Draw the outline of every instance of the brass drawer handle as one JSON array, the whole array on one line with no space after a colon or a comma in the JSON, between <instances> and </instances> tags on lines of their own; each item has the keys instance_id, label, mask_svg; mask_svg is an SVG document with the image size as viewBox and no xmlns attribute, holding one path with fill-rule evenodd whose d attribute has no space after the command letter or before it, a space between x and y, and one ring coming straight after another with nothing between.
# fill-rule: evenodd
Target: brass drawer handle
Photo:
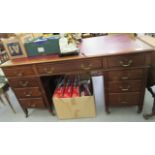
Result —
<instances>
[{"instance_id":1,"label":"brass drawer handle","mask_svg":"<svg viewBox=\"0 0 155 155\"><path fill-rule=\"evenodd\" d=\"M121 91L129 91L130 87L130 86L125 87L127 88L122 88L122 86L120 86Z\"/></svg>"},{"instance_id":2,"label":"brass drawer handle","mask_svg":"<svg viewBox=\"0 0 155 155\"><path fill-rule=\"evenodd\" d=\"M32 92L26 93L27 92L24 93L26 97L31 97L32 96Z\"/></svg>"},{"instance_id":3,"label":"brass drawer handle","mask_svg":"<svg viewBox=\"0 0 155 155\"><path fill-rule=\"evenodd\" d=\"M35 108L37 106L35 104L31 104L31 107Z\"/></svg>"},{"instance_id":4,"label":"brass drawer handle","mask_svg":"<svg viewBox=\"0 0 155 155\"><path fill-rule=\"evenodd\" d=\"M88 64L90 65L86 66L83 64L81 64L81 68L85 70L90 70L93 65L94 64Z\"/></svg>"},{"instance_id":5,"label":"brass drawer handle","mask_svg":"<svg viewBox=\"0 0 155 155\"><path fill-rule=\"evenodd\" d=\"M130 78L126 76L124 76L120 78L123 80L128 80Z\"/></svg>"},{"instance_id":6,"label":"brass drawer handle","mask_svg":"<svg viewBox=\"0 0 155 155\"><path fill-rule=\"evenodd\" d=\"M125 101L122 101L119 103L123 104L127 104L129 102Z\"/></svg>"},{"instance_id":7,"label":"brass drawer handle","mask_svg":"<svg viewBox=\"0 0 155 155\"><path fill-rule=\"evenodd\" d=\"M35 108L37 106L34 104L30 104L27 106Z\"/></svg>"},{"instance_id":8,"label":"brass drawer handle","mask_svg":"<svg viewBox=\"0 0 155 155\"><path fill-rule=\"evenodd\" d=\"M21 72L17 73L18 76L22 76L23 74L23 72Z\"/></svg>"},{"instance_id":9,"label":"brass drawer handle","mask_svg":"<svg viewBox=\"0 0 155 155\"><path fill-rule=\"evenodd\" d=\"M28 81L22 82L24 81L20 81L19 83L22 87L26 87L29 83Z\"/></svg>"},{"instance_id":10,"label":"brass drawer handle","mask_svg":"<svg viewBox=\"0 0 155 155\"><path fill-rule=\"evenodd\" d=\"M131 66L131 65L133 62L131 59L127 61L129 62L125 63L124 61L121 61L119 62L122 67L127 67Z\"/></svg>"},{"instance_id":11,"label":"brass drawer handle","mask_svg":"<svg viewBox=\"0 0 155 155\"><path fill-rule=\"evenodd\" d=\"M54 70L54 68L49 68L51 69L47 68L44 68L44 72L49 73L47 74L52 74Z\"/></svg>"}]
</instances>

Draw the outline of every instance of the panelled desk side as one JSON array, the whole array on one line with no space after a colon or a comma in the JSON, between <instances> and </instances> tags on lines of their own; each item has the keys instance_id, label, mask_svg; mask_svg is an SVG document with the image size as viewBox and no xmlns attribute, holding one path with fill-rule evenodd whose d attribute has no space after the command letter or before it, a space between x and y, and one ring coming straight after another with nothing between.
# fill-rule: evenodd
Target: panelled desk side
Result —
<instances>
[{"instance_id":1,"label":"panelled desk side","mask_svg":"<svg viewBox=\"0 0 155 155\"><path fill-rule=\"evenodd\" d=\"M8 79L9 83L15 94L24 112L28 117L28 108L48 108L52 113L52 106L47 97L47 95L40 77L45 76L57 75L66 74L88 73L93 76L98 75L104 75L105 91L105 107L107 113L109 113L109 107L118 106L129 106L138 105L138 112L141 112L143 107L144 93L148 74L148 70L151 64L151 53L154 52L154 48L151 47L138 39L131 39L125 35L117 35L114 36L97 37L83 40L80 47L80 56L72 56L60 58L58 57L54 57L31 58L27 58L19 60L10 60L0 66L3 70L5 74Z\"/></svg>"}]
</instances>

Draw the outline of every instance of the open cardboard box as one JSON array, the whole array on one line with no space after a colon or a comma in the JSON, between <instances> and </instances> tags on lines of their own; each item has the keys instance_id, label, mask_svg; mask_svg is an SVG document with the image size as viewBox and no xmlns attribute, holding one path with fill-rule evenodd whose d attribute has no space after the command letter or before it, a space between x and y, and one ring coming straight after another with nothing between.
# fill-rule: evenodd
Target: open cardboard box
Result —
<instances>
[{"instance_id":1,"label":"open cardboard box","mask_svg":"<svg viewBox=\"0 0 155 155\"><path fill-rule=\"evenodd\" d=\"M61 119L69 119L82 118L95 117L96 115L96 107L95 102L94 95L90 96L83 96L79 97L65 98L57 98L53 97L53 101L57 115L58 118ZM91 89L92 95L93 93L92 81L90 78L91 82ZM80 76L80 80L82 78L84 78Z\"/></svg>"}]
</instances>

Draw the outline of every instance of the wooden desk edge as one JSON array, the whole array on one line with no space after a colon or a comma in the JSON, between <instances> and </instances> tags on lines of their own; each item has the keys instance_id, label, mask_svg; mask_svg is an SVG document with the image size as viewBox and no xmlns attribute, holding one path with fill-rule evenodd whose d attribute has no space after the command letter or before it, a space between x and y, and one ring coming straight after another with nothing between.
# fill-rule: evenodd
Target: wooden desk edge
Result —
<instances>
[{"instance_id":1,"label":"wooden desk edge","mask_svg":"<svg viewBox=\"0 0 155 155\"><path fill-rule=\"evenodd\" d=\"M102 58L110 56L115 56L124 55L133 54L149 52L155 51L155 48L153 48L151 49L140 50L134 51L128 51L124 53L122 53L122 51L119 53L120 52L116 53L101 55L97 55L87 56L82 56L76 57L78 56L73 57L69 57L54 59L50 58L48 59L40 58L40 60L33 58L35 59L30 58L32 59L26 58L28 59L24 62L25 61L21 61L15 60L16 61L10 60L9 60L4 63L0 65L0 68L2 68L14 66L30 65L34 64L49 63L64 62L78 60L91 59L95 58L99 58L103 57Z\"/></svg>"}]
</instances>

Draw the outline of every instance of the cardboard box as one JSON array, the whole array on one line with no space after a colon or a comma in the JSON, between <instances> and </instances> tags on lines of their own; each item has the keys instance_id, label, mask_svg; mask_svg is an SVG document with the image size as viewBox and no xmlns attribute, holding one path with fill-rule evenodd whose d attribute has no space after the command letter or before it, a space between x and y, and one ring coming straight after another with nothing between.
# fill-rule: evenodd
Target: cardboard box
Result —
<instances>
[{"instance_id":1,"label":"cardboard box","mask_svg":"<svg viewBox=\"0 0 155 155\"><path fill-rule=\"evenodd\" d=\"M48 38L40 38L36 40L28 42L24 44L25 46L25 47L28 57L40 56L45 55L59 54L60 53L59 42L59 37L53 37L55 36Z\"/></svg>"},{"instance_id":2,"label":"cardboard box","mask_svg":"<svg viewBox=\"0 0 155 155\"><path fill-rule=\"evenodd\" d=\"M61 119L69 119L82 118L95 117L96 115L96 107L95 102L94 95L90 95L92 96L82 96L78 97L64 98L53 97L53 101L57 115L58 118ZM90 83L91 89L91 94L93 94L92 82Z\"/></svg>"},{"instance_id":3,"label":"cardboard box","mask_svg":"<svg viewBox=\"0 0 155 155\"><path fill-rule=\"evenodd\" d=\"M83 97L66 98L53 98L53 101L57 115L59 119L71 119L80 118L95 117L96 115L96 108L94 98L94 96L81 96Z\"/></svg>"}]
</instances>

